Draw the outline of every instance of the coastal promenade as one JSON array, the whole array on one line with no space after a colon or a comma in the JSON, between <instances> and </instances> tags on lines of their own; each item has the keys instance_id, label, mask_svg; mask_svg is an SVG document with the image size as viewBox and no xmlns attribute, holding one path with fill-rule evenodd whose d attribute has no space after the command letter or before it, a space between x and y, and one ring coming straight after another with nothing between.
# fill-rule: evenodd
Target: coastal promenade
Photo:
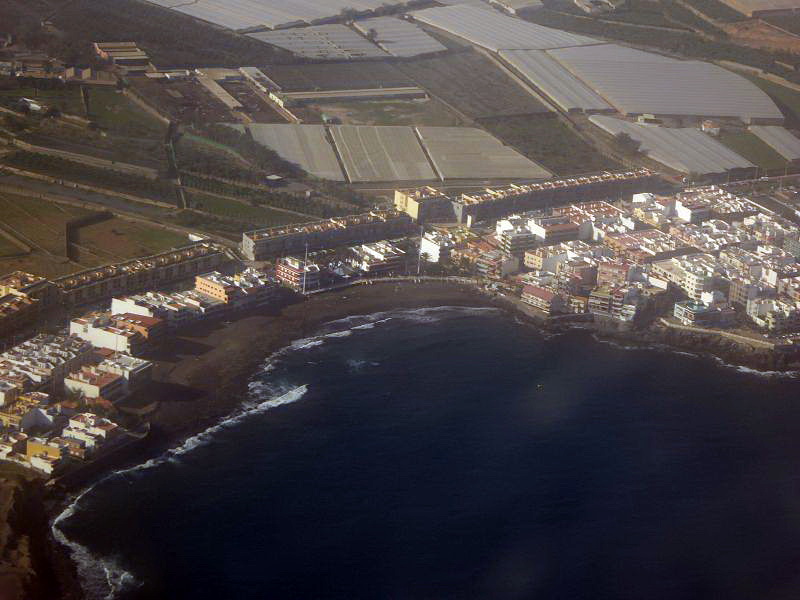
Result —
<instances>
[{"instance_id":1,"label":"coastal promenade","mask_svg":"<svg viewBox=\"0 0 800 600\"><path fill-rule=\"evenodd\" d=\"M715 329L710 329L692 326L683 325L671 322L664 318L660 318L659 322L666 327L673 329L694 333L710 335L725 338L740 344L755 348L760 348L774 351L781 346L766 339L761 339L754 337L746 336L727 331Z\"/></svg>"}]
</instances>

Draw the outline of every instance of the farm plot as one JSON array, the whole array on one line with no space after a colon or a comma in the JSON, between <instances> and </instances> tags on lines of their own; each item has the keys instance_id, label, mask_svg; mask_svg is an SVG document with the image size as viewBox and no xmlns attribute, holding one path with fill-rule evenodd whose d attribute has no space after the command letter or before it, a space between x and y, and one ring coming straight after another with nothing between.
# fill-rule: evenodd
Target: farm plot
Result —
<instances>
[{"instance_id":1,"label":"farm plot","mask_svg":"<svg viewBox=\"0 0 800 600\"><path fill-rule=\"evenodd\" d=\"M523 88L489 60L475 52L469 51L449 55L413 60L401 65L402 70L419 85L470 119L475 119L530 114L549 113L550 109Z\"/></svg>"},{"instance_id":2,"label":"farm plot","mask_svg":"<svg viewBox=\"0 0 800 600\"><path fill-rule=\"evenodd\" d=\"M37 251L62 256L65 252L66 230L66 223L75 218L88 215L91 211L78 208L66 207L39 199L21 196L2 194L0 198L0 222L7 231Z\"/></svg>"},{"instance_id":3,"label":"farm plot","mask_svg":"<svg viewBox=\"0 0 800 600\"><path fill-rule=\"evenodd\" d=\"M111 219L83 227L78 230L76 242L79 246L78 259L82 264L98 260L110 262L158 253L187 243L186 237L170 231L116 217Z\"/></svg>"},{"instance_id":4,"label":"farm plot","mask_svg":"<svg viewBox=\"0 0 800 600\"><path fill-rule=\"evenodd\" d=\"M412 128L404 127L334 126L331 131L349 180L353 182L410 181L429 181L437 179L416 137Z\"/></svg>"},{"instance_id":5,"label":"farm plot","mask_svg":"<svg viewBox=\"0 0 800 600\"><path fill-rule=\"evenodd\" d=\"M259 124L251 124L246 127L256 142L276 152L284 159L299 166L305 171L319 178L337 181L345 181L334 151L327 139L324 125Z\"/></svg>"},{"instance_id":6,"label":"farm plot","mask_svg":"<svg viewBox=\"0 0 800 600\"><path fill-rule=\"evenodd\" d=\"M542 179L550 177L551 173L482 130L473 128L427 127L418 127L417 130L421 141L432 161L439 176L443 181L463 179Z\"/></svg>"},{"instance_id":7,"label":"farm plot","mask_svg":"<svg viewBox=\"0 0 800 600\"><path fill-rule=\"evenodd\" d=\"M360 63L306 64L294 65L273 65L260 69L285 92L304 91L319 91L410 87L415 85L412 79L397 67L382 61L372 61Z\"/></svg>"}]
</instances>

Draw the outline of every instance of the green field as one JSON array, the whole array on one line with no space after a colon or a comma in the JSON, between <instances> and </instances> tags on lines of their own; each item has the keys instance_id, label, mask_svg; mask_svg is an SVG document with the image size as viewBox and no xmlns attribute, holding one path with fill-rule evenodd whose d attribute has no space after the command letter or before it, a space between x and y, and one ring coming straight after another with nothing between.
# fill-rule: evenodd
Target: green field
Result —
<instances>
[{"instance_id":1,"label":"green field","mask_svg":"<svg viewBox=\"0 0 800 600\"><path fill-rule=\"evenodd\" d=\"M4 236L0 234L0 257L7 257L17 255L22 253L22 249Z\"/></svg>"},{"instance_id":2,"label":"green field","mask_svg":"<svg viewBox=\"0 0 800 600\"><path fill-rule=\"evenodd\" d=\"M387 100L383 101L347 102L324 104L316 104L312 107L319 112L330 117L336 117L346 124L371 125L407 125L430 126L457 126L462 124L461 119L436 100Z\"/></svg>"},{"instance_id":3,"label":"green field","mask_svg":"<svg viewBox=\"0 0 800 600\"><path fill-rule=\"evenodd\" d=\"M600 153L591 145L575 133L555 116L522 116L481 120L480 124L496 137L557 175L570 175L620 169L620 165L615 161Z\"/></svg>"},{"instance_id":4,"label":"green field","mask_svg":"<svg viewBox=\"0 0 800 600\"><path fill-rule=\"evenodd\" d=\"M83 227L77 232L77 243L95 256L109 260L120 260L140 256L149 255L168 250L175 247L188 244L187 236L153 226L116 217L111 219Z\"/></svg>"},{"instance_id":5,"label":"green field","mask_svg":"<svg viewBox=\"0 0 800 600\"><path fill-rule=\"evenodd\" d=\"M174 184L164 180L153 180L137 176L90 166L84 164L47 155L29 152L18 151L2 157L2 162L11 166L25 170L44 174L65 180L129 194L140 197L155 199L167 203L176 203Z\"/></svg>"},{"instance_id":6,"label":"green field","mask_svg":"<svg viewBox=\"0 0 800 600\"><path fill-rule=\"evenodd\" d=\"M112 87L102 87L94 86L87 88L89 103L89 116L102 128L112 134L130 137L163 137L167 127L160 121L143 110L126 96Z\"/></svg>"},{"instance_id":7,"label":"green field","mask_svg":"<svg viewBox=\"0 0 800 600\"><path fill-rule=\"evenodd\" d=\"M762 78L755 75L740 73L743 76L750 80L770 96L779 106L786 116L790 125L795 126L800 126L800 90L796 90Z\"/></svg>"},{"instance_id":8,"label":"green field","mask_svg":"<svg viewBox=\"0 0 800 600\"><path fill-rule=\"evenodd\" d=\"M31 87L13 87L9 89L0 89L0 103L9 106L14 103L20 98L29 98L40 102L47 107L56 107L65 113L81 116L85 116L84 109L79 86L73 85L66 85L51 89L38 89Z\"/></svg>"},{"instance_id":9,"label":"green field","mask_svg":"<svg viewBox=\"0 0 800 600\"><path fill-rule=\"evenodd\" d=\"M191 193L192 207L198 210L222 217L239 220L255 226L265 226L280 225L306 221L310 220L300 216L260 206L254 206L246 203L201 193Z\"/></svg>"},{"instance_id":10,"label":"green field","mask_svg":"<svg viewBox=\"0 0 800 600\"><path fill-rule=\"evenodd\" d=\"M783 170L788 162L774 150L754 134L749 132L724 132L720 134L719 139L722 143L746 159L763 169L772 170Z\"/></svg>"}]
</instances>

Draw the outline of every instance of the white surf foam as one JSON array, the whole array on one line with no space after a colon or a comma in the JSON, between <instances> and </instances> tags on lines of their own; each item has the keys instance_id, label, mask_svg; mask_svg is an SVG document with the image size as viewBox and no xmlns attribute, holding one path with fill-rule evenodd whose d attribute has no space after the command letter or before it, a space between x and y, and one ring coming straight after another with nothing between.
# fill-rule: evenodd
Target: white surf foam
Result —
<instances>
[{"instance_id":1,"label":"white surf foam","mask_svg":"<svg viewBox=\"0 0 800 600\"><path fill-rule=\"evenodd\" d=\"M54 520L51 527L54 538L68 549L77 568L83 590L88 600L111 600L117 597L119 593L143 585L133 574L121 567L114 558L102 557L93 554L84 546L66 536L60 527L62 523L68 520L80 510L82 499L98 485L110 479L172 463L177 463L179 457L211 442L216 434L225 429L233 426L254 415L263 413L269 410L298 401L307 393L308 385L301 385L275 394L269 385L254 381L249 386L252 400L244 405L241 411L198 434L187 439L179 446L169 450L160 456L130 468L112 472L79 494ZM265 392L270 395L264 400Z\"/></svg>"},{"instance_id":2,"label":"white surf foam","mask_svg":"<svg viewBox=\"0 0 800 600\"><path fill-rule=\"evenodd\" d=\"M90 600L113 600L120 592L142 585L132 574L120 566L115 559L93 555L86 547L68 538L59 527L80 510L82 499L98 485L114 477L119 477L170 464L179 464L180 457L212 442L216 434L225 429L234 426L249 417L300 400L306 393L309 386L303 385L288 389L277 389L272 385L259 380L259 376L265 375L275 369L275 359L290 352L309 350L324 344L326 340L347 337L357 330L367 330L395 319L405 320L417 323L428 323L448 318L499 312L499 309L488 307L439 306L427 308L387 311L364 315L354 315L325 324L318 335L296 340L267 358L253 380L248 385L249 399L237 413L196 435L189 437L179 446L143 463L127 469L112 472L79 494L54 520L51 527L54 537L68 549L77 566L86 597ZM361 369L365 363L356 366ZM376 366L380 363L369 363Z\"/></svg>"}]
</instances>

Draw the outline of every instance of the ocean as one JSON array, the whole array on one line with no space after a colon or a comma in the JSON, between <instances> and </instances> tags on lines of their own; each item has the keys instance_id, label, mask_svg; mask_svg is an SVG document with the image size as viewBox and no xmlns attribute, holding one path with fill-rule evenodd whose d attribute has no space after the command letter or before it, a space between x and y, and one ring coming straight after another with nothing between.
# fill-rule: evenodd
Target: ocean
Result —
<instances>
[{"instance_id":1,"label":"ocean","mask_svg":"<svg viewBox=\"0 0 800 600\"><path fill-rule=\"evenodd\" d=\"M800 380L738 369L704 358L657 349L627 349L594 340L588 332L575 331L549 338L495 309L440 308L383 313L340 320L266 359L253 378L242 411L155 460L106 478L82 495L56 520L54 531L73 551L89 598L138 599L554 599L787 599L800 597Z\"/></svg>"}]
</instances>

